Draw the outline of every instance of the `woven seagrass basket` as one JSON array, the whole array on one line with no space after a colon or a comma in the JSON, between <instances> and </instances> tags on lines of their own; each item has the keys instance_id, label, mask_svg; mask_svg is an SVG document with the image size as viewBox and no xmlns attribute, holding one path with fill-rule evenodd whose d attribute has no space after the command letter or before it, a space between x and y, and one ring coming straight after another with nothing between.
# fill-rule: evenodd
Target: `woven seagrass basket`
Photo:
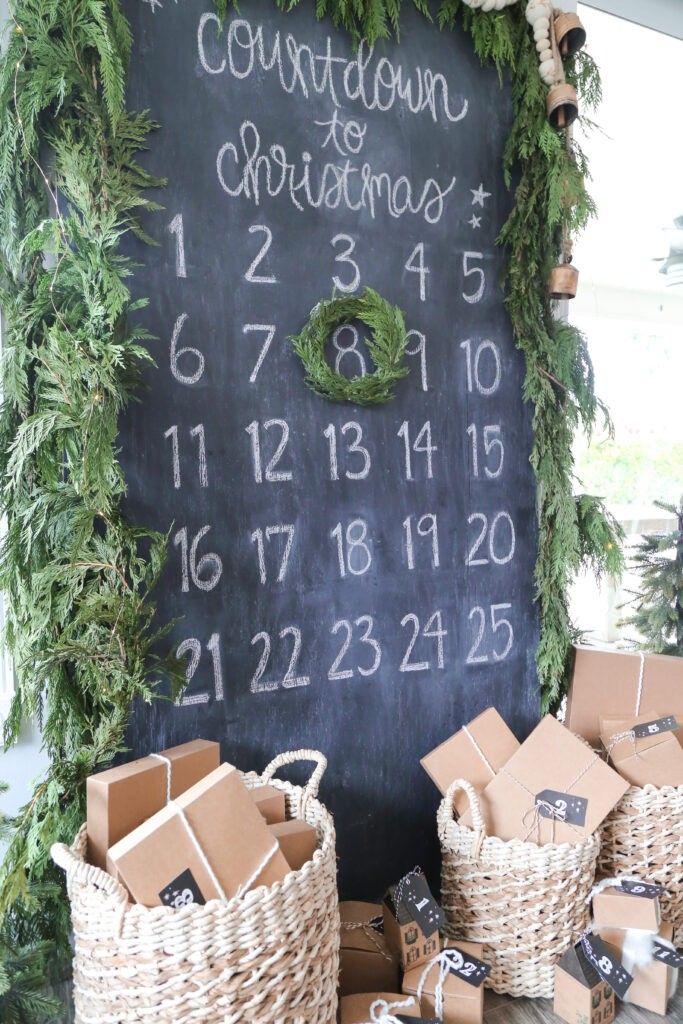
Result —
<instances>
[{"instance_id":1,"label":"woven seagrass basket","mask_svg":"<svg viewBox=\"0 0 683 1024\"><path fill-rule=\"evenodd\" d=\"M322 754L307 749L278 755L260 776L250 773L242 776L248 788L268 782L285 792L289 817L301 817L317 829L319 846L310 862L270 887L260 887L229 901L213 900L179 909L130 905L125 889L111 876L86 862L87 835L83 825L71 848L59 843L52 848L53 860L66 871L75 947L73 988L77 1024L244 1024L332 1024L336 1021L339 935L339 922L334 824L331 815L315 797L327 762ZM272 779L278 767L303 759L318 762L306 787Z\"/></svg>"},{"instance_id":2,"label":"woven seagrass basket","mask_svg":"<svg viewBox=\"0 0 683 1024\"><path fill-rule=\"evenodd\" d=\"M588 924L589 916L586 900L594 883L599 844L597 834L575 843L537 845L517 839L506 841L487 835L477 795L471 784L464 780L457 780L449 788L437 812L438 831L442 849L442 905L446 917L445 928L448 939L464 939L485 944L484 959L492 966L486 985L498 992L514 996L552 997L554 988L554 965ZM461 825L453 818L453 798L459 789L468 795L474 829Z\"/></svg>"},{"instance_id":3,"label":"woven seagrass basket","mask_svg":"<svg viewBox=\"0 0 683 1024\"><path fill-rule=\"evenodd\" d=\"M603 823L601 849L598 864L601 873L613 876L625 873L662 886L665 891L660 899L662 919L674 925L676 941L683 939L683 786L659 788L649 784L643 787L632 786Z\"/></svg>"}]
</instances>

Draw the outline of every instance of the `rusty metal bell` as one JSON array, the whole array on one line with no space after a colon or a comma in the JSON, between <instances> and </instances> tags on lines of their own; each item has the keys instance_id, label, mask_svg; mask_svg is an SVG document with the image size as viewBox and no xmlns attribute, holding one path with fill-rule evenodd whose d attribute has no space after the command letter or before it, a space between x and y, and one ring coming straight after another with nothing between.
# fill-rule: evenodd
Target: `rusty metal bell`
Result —
<instances>
[{"instance_id":1,"label":"rusty metal bell","mask_svg":"<svg viewBox=\"0 0 683 1024\"><path fill-rule=\"evenodd\" d=\"M549 121L553 128L557 130L565 129L571 125L578 115L579 109L578 98L576 90L573 86L564 81L551 87L547 96L547 112Z\"/></svg>"},{"instance_id":2,"label":"rusty metal bell","mask_svg":"<svg viewBox=\"0 0 683 1024\"><path fill-rule=\"evenodd\" d=\"M587 33L578 15L572 12L560 12L554 20L554 29L555 37L559 51L563 58L572 56L579 52L586 43Z\"/></svg>"},{"instance_id":3,"label":"rusty metal bell","mask_svg":"<svg viewBox=\"0 0 683 1024\"><path fill-rule=\"evenodd\" d=\"M548 294L551 299L559 301L572 299L576 296L578 288L579 271L572 263L565 263L556 266L551 270L548 285Z\"/></svg>"}]
</instances>

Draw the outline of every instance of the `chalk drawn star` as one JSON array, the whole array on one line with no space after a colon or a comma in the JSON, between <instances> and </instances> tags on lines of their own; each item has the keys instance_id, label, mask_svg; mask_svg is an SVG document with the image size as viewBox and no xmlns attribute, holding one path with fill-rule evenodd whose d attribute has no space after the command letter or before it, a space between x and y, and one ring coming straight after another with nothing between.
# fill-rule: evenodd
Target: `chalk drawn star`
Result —
<instances>
[{"instance_id":1,"label":"chalk drawn star","mask_svg":"<svg viewBox=\"0 0 683 1024\"><path fill-rule=\"evenodd\" d=\"M491 193L484 191L483 183L480 183L479 188L475 190L470 189L473 196L472 205L479 205L483 208L485 199L491 196Z\"/></svg>"},{"instance_id":2,"label":"chalk drawn star","mask_svg":"<svg viewBox=\"0 0 683 1024\"><path fill-rule=\"evenodd\" d=\"M481 225L481 219L483 218L477 216L473 214L471 219L468 222L473 229L478 229Z\"/></svg>"},{"instance_id":3,"label":"chalk drawn star","mask_svg":"<svg viewBox=\"0 0 683 1024\"><path fill-rule=\"evenodd\" d=\"M153 14L155 13L157 7L163 8L163 4L162 0L143 0L144 3L148 4Z\"/></svg>"}]
</instances>

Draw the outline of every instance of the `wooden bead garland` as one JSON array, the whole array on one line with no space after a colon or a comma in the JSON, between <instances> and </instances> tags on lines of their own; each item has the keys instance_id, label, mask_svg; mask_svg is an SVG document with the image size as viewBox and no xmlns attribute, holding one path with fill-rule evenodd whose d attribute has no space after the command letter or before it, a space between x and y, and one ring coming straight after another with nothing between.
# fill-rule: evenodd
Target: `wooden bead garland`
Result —
<instances>
[{"instance_id":1,"label":"wooden bead garland","mask_svg":"<svg viewBox=\"0 0 683 1024\"><path fill-rule=\"evenodd\" d=\"M552 42L553 8L550 0L529 0L526 10L526 18L533 30L537 50L539 54L539 71L541 78L546 85L550 86L561 83L564 77L561 64L556 61Z\"/></svg>"},{"instance_id":2,"label":"wooden bead garland","mask_svg":"<svg viewBox=\"0 0 683 1024\"><path fill-rule=\"evenodd\" d=\"M463 0L470 7L474 9L480 9L485 12L489 12L494 10L498 11L517 2L517 0Z\"/></svg>"}]
</instances>

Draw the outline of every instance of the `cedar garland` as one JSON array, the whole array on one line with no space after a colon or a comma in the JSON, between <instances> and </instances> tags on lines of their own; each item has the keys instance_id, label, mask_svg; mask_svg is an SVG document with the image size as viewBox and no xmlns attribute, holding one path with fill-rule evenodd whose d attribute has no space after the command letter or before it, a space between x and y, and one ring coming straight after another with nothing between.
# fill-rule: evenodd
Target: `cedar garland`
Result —
<instances>
[{"instance_id":1,"label":"cedar garland","mask_svg":"<svg viewBox=\"0 0 683 1024\"><path fill-rule=\"evenodd\" d=\"M47 854L52 841L71 839L83 817L84 780L122 749L131 700L154 700L160 674L179 684L180 668L171 657L159 662L153 651L167 627L157 627L151 593L163 565L167 538L125 521L120 508L125 488L116 451L118 416L137 392L141 367L152 358L153 341L137 328L126 280L133 269L118 249L122 233L139 230L136 211L153 207L144 190L154 183L135 160L154 125L145 114L128 112L123 98L132 37L119 0L11 0L13 22L0 65L0 300L6 319L0 423L0 502L8 526L0 557L0 584L9 602L6 639L16 666L17 690L5 728L5 743L15 743L23 721L39 715L51 764L26 807L3 828L10 841L0 871L0 1008L23 1022L40 1016L40 994L26 991L29 980L49 971L45 940L52 940L63 964L68 954L67 909ZM568 145L548 126L535 46L520 4L496 13L469 9L458 0L440 0L435 14L442 30L465 24L481 60L512 81L515 121L504 153L506 177L516 196L513 211L499 238L508 253L504 292L516 340L526 359L524 398L532 406L534 443L531 459L538 483L538 551L536 582L541 628L537 665L544 709L556 704L561 695L572 630L566 601L569 584L582 565L616 573L622 564L619 530L596 497L574 494L572 442L576 429L590 430L604 410L595 397L591 364L584 339L574 327L554 320L546 294L547 274L559 253L562 232L579 230L594 211L585 186L587 163L577 144ZM315 12L370 43L399 33L401 0L316 0ZM566 69L586 108L599 99L599 75L590 57L581 53ZM18 935L25 949L24 989L13 987L6 950L15 949ZM68 200L68 212L55 215L56 191ZM432 17L427 0L412 0L425 17ZM52 153L49 177L40 167L48 149ZM39 885L46 885L38 910L33 897ZM274 0L287 10L291 0ZM228 0L216 0L224 14Z\"/></svg>"}]
</instances>

